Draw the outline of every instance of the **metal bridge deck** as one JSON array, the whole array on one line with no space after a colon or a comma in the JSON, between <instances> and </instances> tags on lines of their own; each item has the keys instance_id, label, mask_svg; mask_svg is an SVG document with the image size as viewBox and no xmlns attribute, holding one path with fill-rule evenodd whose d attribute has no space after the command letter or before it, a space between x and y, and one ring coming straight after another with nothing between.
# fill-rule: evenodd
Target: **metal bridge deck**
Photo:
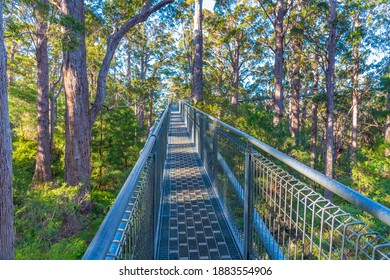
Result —
<instances>
[{"instance_id":1,"label":"metal bridge deck","mask_svg":"<svg viewBox=\"0 0 390 280\"><path fill-rule=\"evenodd\" d=\"M171 115L168 144L168 153L165 166L162 206L160 220L160 232L157 255L158 259L240 259L240 255L226 222L225 218L199 155L196 150L183 120L177 108L173 107Z\"/></svg>"}]
</instances>

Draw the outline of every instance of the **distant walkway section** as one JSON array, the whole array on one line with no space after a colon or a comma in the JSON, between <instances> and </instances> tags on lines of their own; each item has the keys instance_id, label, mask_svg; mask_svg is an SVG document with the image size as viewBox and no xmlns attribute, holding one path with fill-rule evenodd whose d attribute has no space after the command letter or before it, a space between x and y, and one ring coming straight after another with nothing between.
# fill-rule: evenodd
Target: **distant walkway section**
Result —
<instances>
[{"instance_id":1,"label":"distant walkway section","mask_svg":"<svg viewBox=\"0 0 390 280\"><path fill-rule=\"evenodd\" d=\"M196 151L187 129L177 107L172 108L168 145L168 153L165 168L162 204L162 212L160 216L160 232L157 253L158 259L167 260L175 260L230 259L240 259L239 253L211 185L210 180L206 173L199 155Z\"/></svg>"}]
</instances>

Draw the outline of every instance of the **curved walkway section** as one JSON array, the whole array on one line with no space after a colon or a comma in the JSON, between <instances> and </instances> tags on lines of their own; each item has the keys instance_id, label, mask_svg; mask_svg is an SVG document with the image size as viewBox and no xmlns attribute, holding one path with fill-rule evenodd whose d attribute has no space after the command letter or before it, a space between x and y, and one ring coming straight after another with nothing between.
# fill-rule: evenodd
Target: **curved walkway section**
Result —
<instances>
[{"instance_id":1,"label":"curved walkway section","mask_svg":"<svg viewBox=\"0 0 390 280\"><path fill-rule=\"evenodd\" d=\"M157 259L174 260L181 259L185 260L214 259L240 259L240 255L233 239L218 201L199 155L196 150L183 120L176 106L172 108L168 145L168 153L165 165L164 184L160 221L160 233L158 243Z\"/></svg>"}]
</instances>

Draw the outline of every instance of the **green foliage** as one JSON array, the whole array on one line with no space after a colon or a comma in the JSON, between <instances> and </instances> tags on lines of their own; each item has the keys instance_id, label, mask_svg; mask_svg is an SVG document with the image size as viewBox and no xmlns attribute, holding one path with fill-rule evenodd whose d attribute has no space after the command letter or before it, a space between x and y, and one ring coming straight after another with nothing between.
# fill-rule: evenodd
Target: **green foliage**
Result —
<instances>
[{"instance_id":1,"label":"green foliage","mask_svg":"<svg viewBox=\"0 0 390 280\"><path fill-rule=\"evenodd\" d=\"M36 124L36 119L34 114L36 98L34 90L27 87L23 88L15 86L11 86L9 90L10 117L13 136L13 182L15 193L15 199L18 199L19 195L23 196L24 192L28 189L31 183L31 179L34 173L36 152L37 148L36 139L37 139Z\"/></svg>"},{"instance_id":2,"label":"green foliage","mask_svg":"<svg viewBox=\"0 0 390 280\"><path fill-rule=\"evenodd\" d=\"M59 23L66 31L66 32L62 34L62 47L64 51L71 51L77 49L79 45L79 41L80 39L79 34L81 34L85 33L85 27L81 20L76 19L71 15L62 15L60 19L59 18Z\"/></svg>"},{"instance_id":3,"label":"green foliage","mask_svg":"<svg viewBox=\"0 0 390 280\"><path fill-rule=\"evenodd\" d=\"M363 194L389 207L390 207L390 158L385 155L385 150L390 148L390 144L386 144L379 140L373 147L365 148L361 149L361 160L352 168L352 177L356 189Z\"/></svg>"},{"instance_id":4,"label":"green foliage","mask_svg":"<svg viewBox=\"0 0 390 280\"><path fill-rule=\"evenodd\" d=\"M80 187L71 187L64 185L58 186L47 184L37 189L32 189L25 194L24 198L20 200L15 212L16 238L18 242L17 255L17 259L79 259L86 248L86 242L74 235L87 227L88 221L88 217L82 214L85 210L89 198L81 196L79 191Z\"/></svg>"},{"instance_id":5,"label":"green foliage","mask_svg":"<svg viewBox=\"0 0 390 280\"><path fill-rule=\"evenodd\" d=\"M133 113L131 108L112 109L113 110L101 115L96 123L93 131L92 148L93 165L92 180L96 180L96 186L112 189L118 186L126 177L122 172L128 170L137 160L143 143L141 140L145 134L145 129L138 126L137 121Z\"/></svg>"},{"instance_id":6,"label":"green foliage","mask_svg":"<svg viewBox=\"0 0 390 280\"><path fill-rule=\"evenodd\" d=\"M32 175L34 174L35 165L35 161L37 146L36 142L32 141L22 140L18 139L14 139L13 144L13 177L13 182L14 188L17 193L21 191L21 195L28 189L31 182Z\"/></svg>"},{"instance_id":7,"label":"green foliage","mask_svg":"<svg viewBox=\"0 0 390 280\"><path fill-rule=\"evenodd\" d=\"M168 92L176 97L189 98L191 93L190 73L193 54L192 33L193 0L178 1L166 9L165 17L156 16L137 26L126 36L115 57L107 82L107 97L102 113L94 124L91 147L92 155L91 201L92 211L85 211L86 205L77 188L69 188L61 183L64 169L65 131L65 99L62 93L57 101L57 111L52 158L53 183L37 188L31 183L35 165L37 135L36 128L36 64L33 47L35 39L32 0L4 2L8 58L8 73L13 79L9 87L11 120L13 136L14 195L16 215L17 259L79 259L110 207L138 157L146 136L146 126L139 127L135 113L130 106L144 106L146 115L154 110L160 94ZM272 21L276 1L230 1L217 1L216 12L204 12L204 103L197 106L212 115L307 164L311 163L310 145L311 129L309 119L300 129L298 140L290 136L287 109L283 122L275 128L273 124L272 100L267 99L240 103L237 107L230 105L230 97L237 90L240 98L270 97L273 90L274 25ZM338 7L338 37L336 75L336 125L346 127L340 130L341 149L335 168L336 178L380 203L390 206L390 163L385 151L390 148L382 139L382 133L388 112L385 108L390 85L388 56L384 58L377 68L367 66L368 53L380 50L388 51L389 16L382 3L348 1ZM285 17L289 27L285 33L284 77L285 101L287 105L291 91L292 61L297 51L288 46L296 38L303 44L298 52L303 59L299 60L302 101L319 105L319 110L316 170L324 171L324 152L321 143L321 131L325 130L326 106L325 79L328 26L327 21L328 1L302 1L299 10L294 2L287 6ZM82 33L86 35L89 88L92 96L96 88L96 81L109 34L138 11L146 1L109 0L105 1L86 1L85 25L69 16L60 16L51 5L47 15L50 23L49 38L50 80L52 84L61 76L61 50L71 50L78 45L78 34ZM352 49L355 45L360 47L359 75L362 82L359 86L359 135L358 162L353 166L347 151L350 144L351 71L353 64ZM345 203L344 208L356 215L374 229L384 232L383 225ZM238 90L233 87L233 59L240 53ZM319 89L314 92L314 61L319 72ZM353 19L359 10L361 26L354 28ZM59 32L60 25L69 31L63 35ZM312 114L308 108L307 119ZM319 57L315 62L314 53Z\"/></svg>"}]
</instances>

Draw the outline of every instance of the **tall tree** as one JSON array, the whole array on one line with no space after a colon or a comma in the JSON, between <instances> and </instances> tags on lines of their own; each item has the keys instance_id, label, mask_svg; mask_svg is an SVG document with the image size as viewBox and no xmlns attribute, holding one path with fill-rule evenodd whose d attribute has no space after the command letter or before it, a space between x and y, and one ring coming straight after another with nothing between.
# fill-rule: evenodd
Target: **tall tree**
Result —
<instances>
[{"instance_id":1,"label":"tall tree","mask_svg":"<svg viewBox=\"0 0 390 280\"><path fill-rule=\"evenodd\" d=\"M195 47L193 63L192 68L193 66L193 80L192 84L193 92L193 99L195 103L196 103L203 99L203 42L202 19L202 8L203 0L195 0L194 28L194 45Z\"/></svg>"},{"instance_id":2,"label":"tall tree","mask_svg":"<svg viewBox=\"0 0 390 280\"><path fill-rule=\"evenodd\" d=\"M351 154L351 158L354 163L356 163L356 156L358 136L358 115L359 107L358 109L359 87L359 44L360 38L359 34L355 40L354 39L353 46L353 59L354 63L353 68L353 74L352 81L353 85L352 94L352 133ZM360 11L358 9L355 14L353 24L355 34L359 32L360 23L359 18Z\"/></svg>"},{"instance_id":3,"label":"tall tree","mask_svg":"<svg viewBox=\"0 0 390 280\"><path fill-rule=\"evenodd\" d=\"M66 99L65 118L65 132L66 136L65 159L65 181L71 185L76 185L82 182L85 186L89 186L90 174L90 154L91 122L89 108L89 97L86 58L85 32L84 19L84 0L73 0L71 1L61 1L60 5L64 23L62 28L63 36L63 57L62 74L64 78L64 86Z\"/></svg>"},{"instance_id":4,"label":"tall tree","mask_svg":"<svg viewBox=\"0 0 390 280\"><path fill-rule=\"evenodd\" d=\"M296 12L297 12L293 20L294 27L292 30L292 48L293 52L292 73L292 82L291 105L291 135L295 140L297 145L298 135L300 123L300 105L299 107L300 99L301 83L300 74L301 54L303 42L302 44L302 35L303 31L300 25L301 18L300 14L302 9L302 4L301 0L297 0Z\"/></svg>"},{"instance_id":5,"label":"tall tree","mask_svg":"<svg viewBox=\"0 0 390 280\"><path fill-rule=\"evenodd\" d=\"M287 11L285 5L284 0L277 0L275 12L276 16L274 24L275 36L275 50L274 73L274 92L273 96L274 116L274 125L276 126L282 121L284 113L284 106L283 101L284 97L283 88L283 65L284 43L284 18Z\"/></svg>"},{"instance_id":6,"label":"tall tree","mask_svg":"<svg viewBox=\"0 0 390 280\"><path fill-rule=\"evenodd\" d=\"M266 39L265 38L267 46L274 52L273 71L274 69L273 78L273 87L272 100L274 111L273 125L276 126L282 121L284 114L284 108L283 69L284 43L285 45L285 17L288 11L287 5L285 0L267 1L258 1L264 15L272 25L273 31L273 36L272 40ZM263 25L262 27L259 29L263 29Z\"/></svg>"},{"instance_id":7,"label":"tall tree","mask_svg":"<svg viewBox=\"0 0 390 280\"><path fill-rule=\"evenodd\" d=\"M311 145L311 161L310 165L313 169L315 168L316 160L317 147L318 117L318 110L319 106L318 97L319 75L318 66L318 57L317 53L314 54L313 65L313 91L312 89L313 95L312 105L311 122L311 141L310 139Z\"/></svg>"},{"instance_id":8,"label":"tall tree","mask_svg":"<svg viewBox=\"0 0 390 280\"><path fill-rule=\"evenodd\" d=\"M336 9L337 7L337 0L329 0L329 15L328 19L329 29L329 34L327 46L327 56L326 81L327 103L326 113L327 117L326 124L326 140L325 163L325 174L333 179L334 155L334 98L335 76L335 69L336 47L336 29L337 21L336 23L337 15ZM332 198L332 194L329 190L325 190L325 198L330 199Z\"/></svg>"},{"instance_id":9,"label":"tall tree","mask_svg":"<svg viewBox=\"0 0 390 280\"><path fill-rule=\"evenodd\" d=\"M50 120L50 110L49 87L49 69L48 46L48 39L47 35L48 29L48 20L49 0L38 0L34 9L36 21L36 49L37 71L37 99L38 121L37 127L38 135L38 142L35 171L34 176L35 180L39 183L45 182L51 180L52 176L51 171L51 151Z\"/></svg>"},{"instance_id":10,"label":"tall tree","mask_svg":"<svg viewBox=\"0 0 390 280\"><path fill-rule=\"evenodd\" d=\"M6 71L7 65L6 52L4 42L3 13L3 1L0 0L0 259L14 259L14 224L12 178L12 143L10 125L8 102L7 75Z\"/></svg>"},{"instance_id":11,"label":"tall tree","mask_svg":"<svg viewBox=\"0 0 390 280\"><path fill-rule=\"evenodd\" d=\"M261 57L260 50L255 55L256 41L256 34L255 30L252 26L253 17L251 8L247 0L238 1L234 0L217 2L214 13L207 16L205 23L207 28L213 30L205 38L205 71L207 71L207 86L210 86L212 91L221 96L223 91L230 100L230 104L235 108L239 105L239 93L243 94L249 76L252 77L258 67L255 66L259 60L258 56Z\"/></svg>"},{"instance_id":12,"label":"tall tree","mask_svg":"<svg viewBox=\"0 0 390 280\"><path fill-rule=\"evenodd\" d=\"M386 143L390 143L390 90L388 90L387 95L387 99L386 110L388 114L386 119L385 128L384 136L385 140ZM390 155L390 151L388 149L387 151L388 155Z\"/></svg>"},{"instance_id":13,"label":"tall tree","mask_svg":"<svg viewBox=\"0 0 390 280\"><path fill-rule=\"evenodd\" d=\"M71 185L84 184L87 188L89 185L91 168L90 161L90 148L91 132L93 124L102 107L105 98L106 90L107 77L114 54L124 36L133 26L144 21L152 14L175 0L163 0L154 5L152 0L146 0L139 13L128 20L111 34L107 41L107 48L99 73L97 81L96 97L91 108L89 108L89 94L86 61L84 1L82 0L72 0L70 1L61 1L59 5L63 15L63 26L62 30L64 39L63 56L63 71L64 85L66 100L66 131L65 172L65 181Z\"/></svg>"},{"instance_id":14,"label":"tall tree","mask_svg":"<svg viewBox=\"0 0 390 280\"><path fill-rule=\"evenodd\" d=\"M384 92L386 95L386 105L385 109L387 114L384 126L384 134L383 132L384 137L384 141L386 144L390 144L390 75L388 74L389 75L382 76L381 79L381 87L383 88ZM386 148L385 151L385 156L390 156L390 148Z\"/></svg>"}]
</instances>

